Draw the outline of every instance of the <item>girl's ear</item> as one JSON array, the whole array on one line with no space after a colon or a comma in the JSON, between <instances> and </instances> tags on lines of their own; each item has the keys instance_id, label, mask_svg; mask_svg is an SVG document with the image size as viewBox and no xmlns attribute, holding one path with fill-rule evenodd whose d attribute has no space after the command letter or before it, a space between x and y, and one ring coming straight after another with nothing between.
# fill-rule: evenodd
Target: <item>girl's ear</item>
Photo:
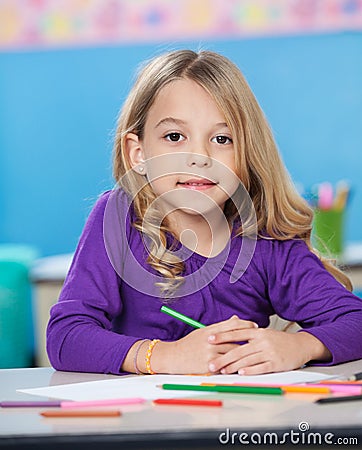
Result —
<instances>
[{"instance_id":1,"label":"girl's ear","mask_svg":"<svg viewBox=\"0 0 362 450\"><path fill-rule=\"evenodd\" d=\"M144 158L144 152L140 141L138 135L132 133L128 133L125 138L125 144L126 150L128 154L130 163L134 171L142 175L146 175L146 166Z\"/></svg>"}]
</instances>

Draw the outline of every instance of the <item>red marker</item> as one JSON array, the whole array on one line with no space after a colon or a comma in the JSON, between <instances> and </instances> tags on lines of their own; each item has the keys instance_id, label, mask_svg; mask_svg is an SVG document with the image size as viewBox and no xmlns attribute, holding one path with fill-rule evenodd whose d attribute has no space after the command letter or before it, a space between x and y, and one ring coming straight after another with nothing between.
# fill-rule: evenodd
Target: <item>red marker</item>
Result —
<instances>
[{"instance_id":1,"label":"red marker","mask_svg":"<svg viewBox=\"0 0 362 450\"><path fill-rule=\"evenodd\" d=\"M175 405L196 406L204 406L221 407L223 404L223 402L219 400L196 399L188 399L173 398L169 399L157 399L153 401L154 404L161 405Z\"/></svg>"}]
</instances>

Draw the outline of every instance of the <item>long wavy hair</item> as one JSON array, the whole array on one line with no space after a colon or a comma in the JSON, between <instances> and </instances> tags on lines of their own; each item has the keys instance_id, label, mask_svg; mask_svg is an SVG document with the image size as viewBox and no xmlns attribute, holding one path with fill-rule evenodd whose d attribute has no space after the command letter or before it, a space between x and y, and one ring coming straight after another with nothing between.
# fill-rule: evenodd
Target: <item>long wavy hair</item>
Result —
<instances>
[{"instance_id":1,"label":"long wavy hair","mask_svg":"<svg viewBox=\"0 0 362 450\"><path fill-rule=\"evenodd\" d=\"M164 54L151 60L142 69L124 104L118 119L113 156L114 178L131 196L137 220L134 226L148 237L151 243L147 262L166 280L159 284L165 298L182 282L183 262L173 254L172 248L167 248L167 234L173 232L168 228L167 221L160 221L160 212L152 206L155 196L150 186L144 184L144 177L131 170L131 164L126 150L125 139L128 133L134 133L142 140L148 112L161 89L169 83L181 79L189 79L199 84L208 92L224 115L227 124L231 131L235 150L236 173L248 192L255 208L259 238L280 240L297 239L305 241L310 250L319 256L325 268L342 284L351 291L353 287L348 277L334 265L332 261L319 255L311 245L311 238L313 211L297 192L283 163L267 121L255 97L238 67L222 55L208 51L195 52L190 50L181 50ZM225 215L229 218L235 215L235 210L230 203L225 206ZM240 228L237 233L242 234L245 230Z\"/></svg>"}]
</instances>

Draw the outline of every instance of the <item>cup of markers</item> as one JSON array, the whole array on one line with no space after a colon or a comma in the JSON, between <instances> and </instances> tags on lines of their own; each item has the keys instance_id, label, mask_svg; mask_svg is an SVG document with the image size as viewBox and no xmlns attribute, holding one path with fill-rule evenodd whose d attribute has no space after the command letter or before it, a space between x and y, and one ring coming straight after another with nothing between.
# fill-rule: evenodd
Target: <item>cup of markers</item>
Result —
<instances>
[{"instance_id":1,"label":"cup of markers","mask_svg":"<svg viewBox=\"0 0 362 450\"><path fill-rule=\"evenodd\" d=\"M314 213L312 240L313 246L324 256L339 259L343 253L344 247L344 234L346 211L350 194L350 187L348 183L344 181L339 181L334 189L332 184L328 182L322 183L317 186L313 201Z\"/></svg>"}]
</instances>

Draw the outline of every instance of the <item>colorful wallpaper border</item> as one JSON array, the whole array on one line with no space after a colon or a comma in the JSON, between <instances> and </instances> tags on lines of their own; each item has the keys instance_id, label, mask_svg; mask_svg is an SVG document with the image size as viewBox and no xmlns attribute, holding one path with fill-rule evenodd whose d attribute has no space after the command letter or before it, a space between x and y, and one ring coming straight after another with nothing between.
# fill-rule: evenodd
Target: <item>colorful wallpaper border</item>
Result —
<instances>
[{"instance_id":1,"label":"colorful wallpaper border","mask_svg":"<svg viewBox=\"0 0 362 450\"><path fill-rule=\"evenodd\" d=\"M200 39L239 38L278 35L353 30L362 30L362 0L0 0L0 49L5 50L9 49L110 44L184 40L189 39Z\"/></svg>"}]
</instances>

